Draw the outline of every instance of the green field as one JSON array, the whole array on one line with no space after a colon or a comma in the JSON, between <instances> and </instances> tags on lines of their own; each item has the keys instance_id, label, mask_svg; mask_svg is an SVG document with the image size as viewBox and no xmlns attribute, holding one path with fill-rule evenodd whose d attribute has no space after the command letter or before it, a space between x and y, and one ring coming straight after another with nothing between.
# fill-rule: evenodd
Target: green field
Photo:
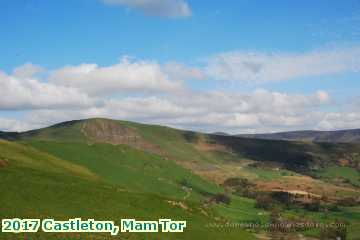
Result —
<instances>
[{"instance_id":1,"label":"green field","mask_svg":"<svg viewBox=\"0 0 360 240\"><path fill-rule=\"evenodd\" d=\"M348 182L356 186L360 187L360 173L356 169L348 167L336 166L330 166L318 172L318 176L324 178L328 180L333 180L338 178L342 178L346 182Z\"/></svg>"}]
</instances>

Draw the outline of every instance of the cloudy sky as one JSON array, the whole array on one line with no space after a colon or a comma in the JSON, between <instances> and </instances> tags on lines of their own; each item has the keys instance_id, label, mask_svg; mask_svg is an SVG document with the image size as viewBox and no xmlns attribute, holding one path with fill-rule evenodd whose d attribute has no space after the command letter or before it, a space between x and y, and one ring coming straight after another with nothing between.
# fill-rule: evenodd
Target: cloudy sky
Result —
<instances>
[{"instance_id":1,"label":"cloudy sky","mask_svg":"<svg viewBox=\"0 0 360 240\"><path fill-rule=\"evenodd\" d=\"M360 4L359 0L333 1L324 0L312 1L277 0L273 1L249 0L202 1L198 0L66 0L58 1L36 0L0 0L0 130L19 131L47 126L61 121L95 117L103 117L166 125L179 128L210 132L221 131L231 133L253 133L309 129L326 130L360 128Z\"/></svg>"}]
</instances>

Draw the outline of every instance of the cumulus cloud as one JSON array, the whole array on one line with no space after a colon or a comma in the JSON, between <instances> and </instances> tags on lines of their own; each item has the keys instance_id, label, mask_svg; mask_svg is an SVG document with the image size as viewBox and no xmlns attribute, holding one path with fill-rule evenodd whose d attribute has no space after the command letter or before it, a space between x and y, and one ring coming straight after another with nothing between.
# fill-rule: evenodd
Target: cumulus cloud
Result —
<instances>
[{"instance_id":1,"label":"cumulus cloud","mask_svg":"<svg viewBox=\"0 0 360 240\"><path fill-rule=\"evenodd\" d=\"M250 93L233 93L218 91L201 93L192 91L182 92L170 96L128 97L120 99L107 99L102 106L93 106L76 111L74 110L59 111L53 110L37 110L28 114L27 121L33 124L45 126L49 124L72 119L99 117L103 117L136 121L148 123L164 124L170 126L211 132L219 130L225 130L233 133L263 131L268 131L276 129L283 129L306 128L318 124L325 115L317 110L325 103L322 98L318 96L318 92L308 95L294 95L264 90L257 90Z\"/></svg>"},{"instance_id":2,"label":"cumulus cloud","mask_svg":"<svg viewBox=\"0 0 360 240\"><path fill-rule=\"evenodd\" d=\"M96 103L85 94L75 89L56 86L52 84L40 82L39 80L31 78L21 78L14 76L12 76L0 71L0 110L21 110L54 108L58 109L65 108L75 108L88 107Z\"/></svg>"},{"instance_id":3,"label":"cumulus cloud","mask_svg":"<svg viewBox=\"0 0 360 240\"><path fill-rule=\"evenodd\" d=\"M105 67L101 67L96 64L83 64L75 66L67 66L52 72L49 77L49 82L60 86L64 86L79 89L93 95L104 95L129 91L148 92L175 91L181 89L182 85L180 81L174 80L166 73L158 63L149 61L131 61L129 58L125 57L117 64Z\"/></svg>"},{"instance_id":4,"label":"cumulus cloud","mask_svg":"<svg viewBox=\"0 0 360 240\"><path fill-rule=\"evenodd\" d=\"M103 117L159 124L188 129L211 132L218 131L226 131L230 133L248 133L311 129L331 130L341 128L354 128L360 126L359 101L351 100L351 107L342 109L336 100L328 92L321 89L309 94L297 94L267 90L261 88L246 92L218 90L214 88L199 91L191 90L191 85L187 85L192 79L206 81L211 72L208 65L205 73L203 68L174 62L160 64L154 61L131 59L124 57L118 63L108 66L100 66L96 64L83 64L59 68L41 75L41 79L37 78L38 73L45 70L30 63L18 67L10 75L0 71L0 112L16 110L23 113L22 119L0 118L0 130L28 130L67 120L96 117ZM357 70L357 61L347 50L333 52L345 65L338 64L329 52L323 53L320 57L314 53L301 56L291 56L288 63L281 56L257 65L250 61L245 63L250 72L259 72L259 76L243 73L255 82L260 81L287 79L304 74L325 74L329 72L324 65L332 63L336 65L334 73ZM237 73L236 65L232 65L227 73L223 68L224 73L232 76L223 79L236 79ZM315 57L312 61L308 60L310 55ZM320 69L314 69L308 61ZM280 73L280 66L286 73ZM274 69L270 68L268 64L273 64ZM290 66L291 71L285 67ZM239 80L245 80L244 76Z\"/></svg>"},{"instance_id":5,"label":"cumulus cloud","mask_svg":"<svg viewBox=\"0 0 360 240\"><path fill-rule=\"evenodd\" d=\"M30 78L34 76L34 75L43 71L45 70L41 67L36 65L34 65L31 63L27 63L14 69L13 74L15 77L20 78Z\"/></svg>"},{"instance_id":6,"label":"cumulus cloud","mask_svg":"<svg viewBox=\"0 0 360 240\"><path fill-rule=\"evenodd\" d=\"M360 124L360 111L354 112L355 111L352 111L348 112L331 112L324 114L324 115L319 123L318 122L317 128L323 130L327 130L348 129L352 129L359 128Z\"/></svg>"},{"instance_id":7,"label":"cumulus cloud","mask_svg":"<svg viewBox=\"0 0 360 240\"><path fill-rule=\"evenodd\" d=\"M152 16L169 17L187 17L191 16L191 10L188 4L185 0L101 0L103 3L111 5L121 5L127 7L131 9L135 9L141 11L146 15Z\"/></svg>"},{"instance_id":8,"label":"cumulus cloud","mask_svg":"<svg viewBox=\"0 0 360 240\"><path fill-rule=\"evenodd\" d=\"M178 63L174 62L171 62L164 65L164 71L168 74L171 79L184 80L189 79L193 79L200 80L205 78L205 75L200 68L194 67L189 67L183 64Z\"/></svg>"},{"instance_id":9,"label":"cumulus cloud","mask_svg":"<svg viewBox=\"0 0 360 240\"><path fill-rule=\"evenodd\" d=\"M221 80L230 80L248 82L254 82L259 83L267 81L280 81L302 77L325 75L347 72L354 72L360 70L360 47L353 47L353 48L329 50L322 50L300 54L287 54L277 53L269 54L257 52L229 52L216 55L209 59L208 65L206 68L207 75L213 78Z\"/></svg>"}]
</instances>

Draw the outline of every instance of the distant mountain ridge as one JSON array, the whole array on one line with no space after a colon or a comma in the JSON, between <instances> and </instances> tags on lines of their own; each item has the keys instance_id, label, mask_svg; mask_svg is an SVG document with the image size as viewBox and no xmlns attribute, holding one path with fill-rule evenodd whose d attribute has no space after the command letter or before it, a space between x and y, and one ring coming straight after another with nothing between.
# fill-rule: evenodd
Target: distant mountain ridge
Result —
<instances>
[{"instance_id":1,"label":"distant mountain ridge","mask_svg":"<svg viewBox=\"0 0 360 240\"><path fill-rule=\"evenodd\" d=\"M263 134L241 134L235 135L239 137L258 139L273 140L299 141L323 142L346 143L360 143L360 129L350 129L348 130L322 131L314 131L310 130L304 131L299 131L283 132Z\"/></svg>"}]
</instances>

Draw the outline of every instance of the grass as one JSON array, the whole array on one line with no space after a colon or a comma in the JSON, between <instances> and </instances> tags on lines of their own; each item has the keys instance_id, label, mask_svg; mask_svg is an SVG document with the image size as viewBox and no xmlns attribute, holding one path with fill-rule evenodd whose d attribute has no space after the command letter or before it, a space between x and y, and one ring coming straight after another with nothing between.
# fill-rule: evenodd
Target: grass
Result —
<instances>
[{"instance_id":1,"label":"grass","mask_svg":"<svg viewBox=\"0 0 360 240\"><path fill-rule=\"evenodd\" d=\"M230 205L226 205L222 204L213 206L214 210L219 214L227 219L231 220L233 222L260 222L264 223L268 221L268 216L270 214L266 211L261 209L255 208L255 201L251 199L244 198L234 195L231 196L231 201Z\"/></svg>"},{"instance_id":2,"label":"grass","mask_svg":"<svg viewBox=\"0 0 360 240\"><path fill-rule=\"evenodd\" d=\"M25 145L2 141L0 147L2 159L6 157L9 163L6 167L0 168L0 218L53 218L61 220L73 217L92 218L99 220L111 220L118 221L122 218L135 218L139 220L149 220L163 218L170 218L174 220L184 220L188 221L188 227L183 234L122 234L110 239L167 239L220 239L226 237L226 239L254 239L252 235L241 229L234 229L230 231L222 229L208 229L206 225L216 221L217 213L211 209L204 209L200 201L201 194L194 192L191 198L182 201L186 205L187 209L172 205L168 201L178 201L184 194L182 189L178 186L177 181L186 178L187 182L204 191L219 191L217 187L203 180L169 161L165 161L157 156L144 153L125 146L114 146L106 144L95 144L91 146L82 143L70 144L39 141L29 142ZM28 239L64 239L66 234L45 234L40 232L27 235ZM90 180L80 171L68 171L69 166L83 169L98 177ZM92 234L93 239L106 239L110 236L105 234ZM2 233L0 239L14 239L14 235ZM90 235L75 235L77 240ZM159 176L165 177L162 181L156 181ZM24 234L18 234L16 238L24 238ZM115 169L112 174L110 168ZM39 146L47 151L41 150ZM54 155L50 154L53 150Z\"/></svg>"},{"instance_id":3,"label":"grass","mask_svg":"<svg viewBox=\"0 0 360 240\"><path fill-rule=\"evenodd\" d=\"M356 186L360 187L360 174L356 169L348 167L338 166L331 166L326 168L325 168L318 172L317 173L318 176L327 180L333 180L337 178L342 178L346 180L350 183Z\"/></svg>"},{"instance_id":4,"label":"grass","mask_svg":"<svg viewBox=\"0 0 360 240\"><path fill-rule=\"evenodd\" d=\"M85 143L74 143L70 144L61 142L47 141L27 141L26 144L62 159L65 159L77 165L83 166L93 172L102 179L108 183L115 184L121 188L131 191L145 192L149 192L180 199L184 198L187 194L182 185L183 182L192 187L192 191L189 199L196 200L204 199L204 195L214 194L222 190L217 186L203 179L169 160L166 160L156 155L134 149L125 145L95 144L89 145Z\"/></svg>"},{"instance_id":5,"label":"grass","mask_svg":"<svg viewBox=\"0 0 360 240\"><path fill-rule=\"evenodd\" d=\"M136 130L144 139L160 147L165 153L169 158L181 161L190 162L188 161L204 163L208 162L212 163L216 163L222 158L218 158L214 154L201 151L197 150L194 146L194 142L199 138L205 137L199 133L188 132L175 129L167 127L155 125L148 125L129 122L119 121L120 124L123 124L131 128Z\"/></svg>"},{"instance_id":6,"label":"grass","mask_svg":"<svg viewBox=\"0 0 360 240\"><path fill-rule=\"evenodd\" d=\"M52 218L63 220L73 217L82 217L83 219L94 218L98 220L113 220L117 222L122 218L135 218L139 220L157 219L166 217L175 220L187 220L189 226L183 234L168 234L164 233L154 234L121 234L111 239L164 239L168 238L175 239L220 239L226 237L226 239L238 239L239 235L243 239L254 239L251 235L242 230L236 229L224 232L213 229L208 229L204 226L215 220L210 211L206 217L200 211L200 205L193 202L186 202L191 211L186 210L166 203L172 198L165 198L154 194L138 193L123 191L117 191L116 187L98 182L93 182L62 173L52 173L24 167L9 166L0 170L0 189L1 193L0 204L0 219L17 217L24 218ZM40 232L28 235L28 239L65 239L66 234L52 234ZM76 239L88 239L90 235L96 239L110 239L108 234L83 234L76 237ZM24 238L24 234L15 235L2 233L0 239Z\"/></svg>"},{"instance_id":7,"label":"grass","mask_svg":"<svg viewBox=\"0 0 360 240\"><path fill-rule=\"evenodd\" d=\"M288 218L299 218L311 220L318 223L334 223L338 220L344 221L347 226L347 230L348 234L347 239L350 240L359 240L360 214L360 207L358 206L356 207L340 207L339 211L319 212L312 212L297 208L298 209L289 209L282 212L282 215ZM319 237L320 229L311 229L304 232L305 235L313 237Z\"/></svg>"},{"instance_id":8,"label":"grass","mask_svg":"<svg viewBox=\"0 0 360 240\"><path fill-rule=\"evenodd\" d=\"M5 141L0 139L0 159L5 159L11 162L12 165L27 167L35 169L40 169L52 172L68 173L74 175L83 177L89 179L97 179L96 175L85 167L69 162L40 151L30 146L27 146L13 142Z\"/></svg>"},{"instance_id":9,"label":"grass","mask_svg":"<svg viewBox=\"0 0 360 240\"><path fill-rule=\"evenodd\" d=\"M269 213L260 209L256 209L254 200L231 195L231 205L215 204L207 206L202 202L210 196L225 190L223 188L195 174L203 171L216 172L221 177L233 177L248 176L250 180L270 181L276 179L282 182L282 177L297 173L282 169L278 170L249 167L245 163L259 161L273 161L282 163L290 168L313 166L320 162L328 163L339 157L344 152L357 150L346 145L299 143L285 143L281 141L274 141L243 139L234 137L214 136L178 130L160 126L153 126L121 121L118 123L133 129L148 142L159 147L164 154L156 155L124 145L115 145L99 143L94 144L82 134L82 122L74 121L39 130L22 134L20 143L0 141L0 159L9 159L9 165L0 169L0 217L52 217L60 219L73 217L94 218L101 220L117 220L128 217L142 219L170 218L187 220L189 227L184 234L149 234L121 235L125 239L253 239L253 235L241 228L220 228L210 229L206 227L209 223L220 222L268 222ZM354 240L359 233L360 221L359 208L353 208L342 208L337 212L321 213L309 212L302 209L289 209L284 213L286 217L302 216L319 221L343 219L349 222L349 237ZM339 176L349 180L354 185L358 184L358 174L355 169L340 167L330 167L320 172L322 178L331 179ZM229 151L200 149L196 144L199 140L225 145ZM39 233L36 239L47 239L54 236ZM185 203L186 208L172 205L168 201ZM0 239L12 239L13 235L0 234ZM186 166L198 167L190 170L178 165L179 162ZM313 230L305 233L309 235L318 236L318 232ZM107 236L96 235L94 239L106 239Z\"/></svg>"},{"instance_id":10,"label":"grass","mask_svg":"<svg viewBox=\"0 0 360 240\"><path fill-rule=\"evenodd\" d=\"M282 169L277 170L273 169L266 168L250 167L246 167L244 170L249 172L255 174L258 179L263 180L270 180L279 179L285 176L296 176L299 175L291 171Z\"/></svg>"}]
</instances>

